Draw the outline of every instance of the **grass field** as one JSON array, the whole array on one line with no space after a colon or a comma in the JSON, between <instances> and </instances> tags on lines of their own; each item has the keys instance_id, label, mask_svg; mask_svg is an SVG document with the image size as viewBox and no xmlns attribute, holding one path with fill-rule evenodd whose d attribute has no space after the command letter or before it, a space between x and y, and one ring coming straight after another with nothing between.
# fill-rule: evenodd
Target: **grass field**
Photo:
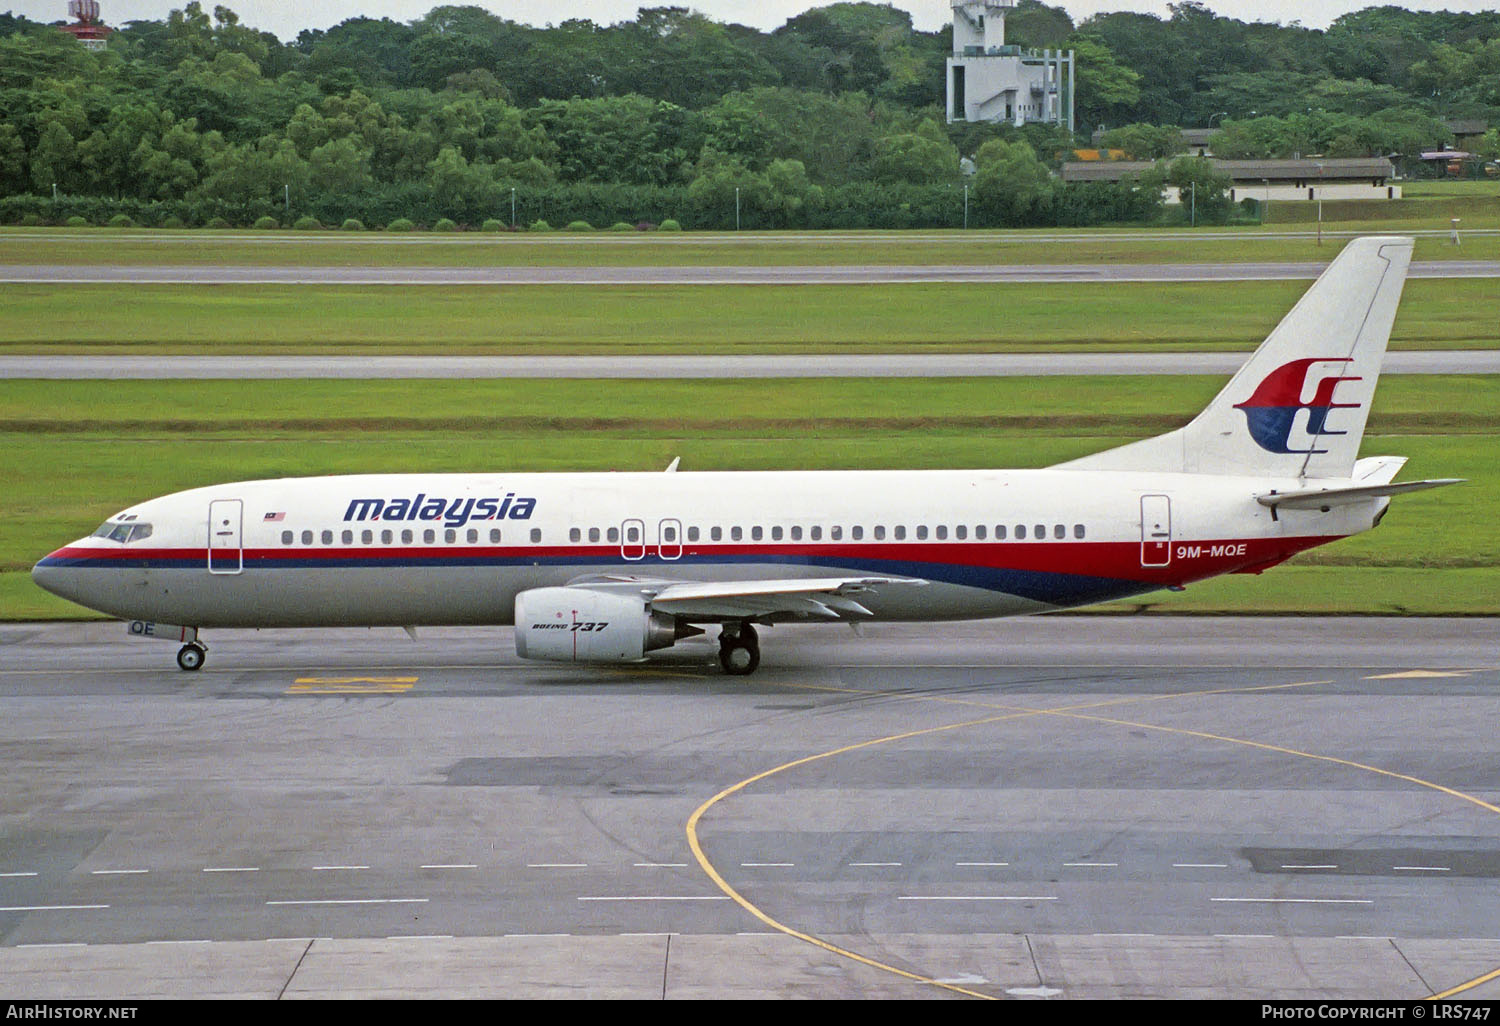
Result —
<instances>
[{"instance_id":1,"label":"grass field","mask_svg":"<svg viewBox=\"0 0 1500 1026\"><path fill-rule=\"evenodd\" d=\"M1308 287L1303 281L1253 281L1229 283L901 284L736 286L455 286L358 286L0 285L0 353L262 354L484 354L585 355L597 353L817 353L1249 350L1260 341ZM1493 348L1500 344L1500 279L1409 280L1393 333L1394 349Z\"/></svg>"},{"instance_id":2,"label":"grass field","mask_svg":"<svg viewBox=\"0 0 1500 1026\"><path fill-rule=\"evenodd\" d=\"M1296 224L1226 228L1109 230L860 232L555 234L427 234L167 231L127 232L111 229L0 229L0 264L300 266L575 266L972 265L1308 261L1330 261L1347 239L1334 233L1448 232L1450 216L1463 216L1465 229L1500 228L1500 199L1440 196L1431 202L1414 200L1393 204L1355 204L1351 210L1325 202L1324 244L1315 243L1315 206L1272 203L1272 219L1296 220ZM1500 259L1500 236L1469 236L1456 248L1444 235L1417 238L1416 260Z\"/></svg>"},{"instance_id":3,"label":"grass field","mask_svg":"<svg viewBox=\"0 0 1500 1026\"><path fill-rule=\"evenodd\" d=\"M1038 379L659 381L159 381L83 382L0 381L0 474L7 496L0 508L0 620L86 615L32 586L26 572L36 557L86 532L124 505L183 488L235 479L349 472L657 469L679 455L686 470L805 468L1043 466L1168 429L1187 420L1223 383L1214 377ZM1500 613L1500 524L1492 514L1500 500L1500 379L1476 377L1387 377L1378 394L1364 451L1412 457L1405 477L1465 477L1467 485L1399 498L1379 530L1310 553L1261 577L1226 579L1126 603L1121 607L1210 612Z\"/></svg>"}]
</instances>

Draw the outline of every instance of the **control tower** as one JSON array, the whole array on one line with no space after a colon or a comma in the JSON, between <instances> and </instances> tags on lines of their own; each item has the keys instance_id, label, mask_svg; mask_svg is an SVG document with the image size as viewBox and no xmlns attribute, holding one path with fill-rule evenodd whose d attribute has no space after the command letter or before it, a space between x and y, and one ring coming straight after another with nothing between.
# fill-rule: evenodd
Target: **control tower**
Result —
<instances>
[{"instance_id":1,"label":"control tower","mask_svg":"<svg viewBox=\"0 0 1500 1026\"><path fill-rule=\"evenodd\" d=\"M1008 122L1017 126L1034 122L1057 124L1074 131L1074 52L1058 50L1029 51L1005 43L1005 16L1016 4L1016 0L951 0L953 15L953 54L947 61L947 121Z\"/></svg>"},{"instance_id":2,"label":"control tower","mask_svg":"<svg viewBox=\"0 0 1500 1026\"><path fill-rule=\"evenodd\" d=\"M75 36L87 49L105 49L107 38L115 30L103 24L100 18L100 5L98 0L68 0L68 14L75 19L73 24L60 26L61 30Z\"/></svg>"}]
</instances>

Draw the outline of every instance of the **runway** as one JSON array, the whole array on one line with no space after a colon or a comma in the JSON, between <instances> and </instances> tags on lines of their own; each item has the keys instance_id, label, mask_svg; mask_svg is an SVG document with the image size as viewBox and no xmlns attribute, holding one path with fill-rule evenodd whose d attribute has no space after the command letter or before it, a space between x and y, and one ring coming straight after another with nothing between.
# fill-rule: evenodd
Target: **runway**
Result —
<instances>
[{"instance_id":1,"label":"runway","mask_svg":"<svg viewBox=\"0 0 1500 1026\"><path fill-rule=\"evenodd\" d=\"M1500 621L1066 616L979 624L768 629L758 674L735 680L712 671L712 647L683 645L646 666L591 670L518 661L506 629L424 631L415 644L399 631L214 632L203 672L179 674L170 645L129 640L120 624L0 626L0 746L8 773L0 820L0 975L11 998L197 996L322 997L1150 997L1415 999L1457 989L1467 998L1500 998L1500 763L1493 750Z\"/></svg>"},{"instance_id":2,"label":"runway","mask_svg":"<svg viewBox=\"0 0 1500 1026\"><path fill-rule=\"evenodd\" d=\"M996 376L1233 374L1244 362L1246 353L1132 353L713 355L590 356L586 362L571 356L195 356L190 357L61 355L0 356L0 379L255 379L300 378L388 379L497 378L668 379L848 377L979 377ZM1500 350L1394 351L1385 356L1383 374L1500 374Z\"/></svg>"},{"instance_id":3,"label":"runway","mask_svg":"<svg viewBox=\"0 0 1500 1026\"><path fill-rule=\"evenodd\" d=\"M574 286L917 284L921 283L1230 282L1261 280L1313 280L1326 268L1326 262L1273 262L1142 264L1121 262L1108 264L712 266L520 266L382 267L182 265L178 266L26 264L0 266L0 283L83 284L319 285ZM1409 278L1500 278L1500 260L1414 261Z\"/></svg>"}]
</instances>

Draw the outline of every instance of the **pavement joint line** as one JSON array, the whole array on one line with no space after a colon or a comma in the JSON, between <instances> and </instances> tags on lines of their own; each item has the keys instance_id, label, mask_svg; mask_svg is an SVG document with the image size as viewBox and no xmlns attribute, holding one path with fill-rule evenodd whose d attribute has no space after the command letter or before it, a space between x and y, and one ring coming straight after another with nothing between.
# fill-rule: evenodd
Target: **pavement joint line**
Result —
<instances>
[{"instance_id":1,"label":"pavement joint line","mask_svg":"<svg viewBox=\"0 0 1500 1026\"><path fill-rule=\"evenodd\" d=\"M377 898L373 899L287 899L266 901L267 906L304 906L327 905L359 905L427 903L431 899L423 898Z\"/></svg>"},{"instance_id":2,"label":"pavement joint line","mask_svg":"<svg viewBox=\"0 0 1500 1026\"><path fill-rule=\"evenodd\" d=\"M640 896L578 896L577 900L590 902L671 901L726 901L731 900L725 895L708 895L698 896L676 895L642 895Z\"/></svg>"},{"instance_id":3,"label":"pavement joint line","mask_svg":"<svg viewBox=\"0 0 1500 1026\"><path fill-rule=\"evenodd\" d=\"M896 900L903 901L952 901L956 902L967 901L1053 901L1060 900L1060 896L1052 895L1048 896L1036 895L899 895Z\"/></svg>"},{"instance_id":4,"label":"pavement joint line","mask_svg":"<svg viewBox=\"0 0 1500 1026\"><path fill-rule=\"evenodd\" d=\"M1303 898L1273 897L1211 897L1210 902L1233 903L1305 904L1350 904L1373 905L1374 901L1370 899Z\"/></svg>"}]
</instances>

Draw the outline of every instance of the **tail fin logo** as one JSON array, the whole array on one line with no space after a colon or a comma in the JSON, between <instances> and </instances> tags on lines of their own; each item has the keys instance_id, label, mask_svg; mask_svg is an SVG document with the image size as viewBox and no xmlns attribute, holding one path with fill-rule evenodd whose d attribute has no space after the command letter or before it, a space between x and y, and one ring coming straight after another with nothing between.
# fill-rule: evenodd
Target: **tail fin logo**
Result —
<instances>
[{"instance_id":1,"label":"tail fin logo","mask_svg":"<svg viewBox=\"0 0 1500 1026\"><path fill-rule=\"evenodd\" d=\"M1334 402L1334 393L1341 382L1362 380L1356 377L1308 373L1314 364L1346 364L1352 361L1348 358L1307 358L1292 361L1275 369L1265 377L1249 399L1234 406L1246 414L1249 434L1262 449L1275 454L1320 454L1329 450L1316 447L1318 437L1348 434L1327 428L1328 413L1336 409L1357 408L1362 404ZM1308 412L1300 435L1294 439L1300 410ZM1302 399L1309 383L1316 380L1311 399Z\"/></svg>"}]
</instances>

